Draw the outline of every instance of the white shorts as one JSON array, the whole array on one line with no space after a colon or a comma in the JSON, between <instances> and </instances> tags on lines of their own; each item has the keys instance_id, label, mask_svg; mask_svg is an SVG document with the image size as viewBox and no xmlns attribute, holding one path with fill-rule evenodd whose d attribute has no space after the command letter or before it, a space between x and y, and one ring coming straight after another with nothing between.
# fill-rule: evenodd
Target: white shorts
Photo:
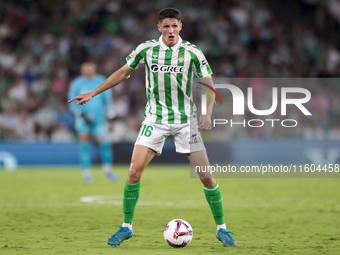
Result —
<instances>
[{"instance_id":1,"label":"white shorts","mask_svg":"<svg viewBox=\"0 0 340 255\"><path fill-rule=\"evenodd\" d=\"M173 137L176 149L176 152L185 154L203 150L206 150L202 139L199 131L198 130L197 120L184 124L158 124L145 120L143 122L135 144L142 145L156 151L157 155L161 155L164 144L168 136L172 136Z\"/></svg>"}]
</instances>

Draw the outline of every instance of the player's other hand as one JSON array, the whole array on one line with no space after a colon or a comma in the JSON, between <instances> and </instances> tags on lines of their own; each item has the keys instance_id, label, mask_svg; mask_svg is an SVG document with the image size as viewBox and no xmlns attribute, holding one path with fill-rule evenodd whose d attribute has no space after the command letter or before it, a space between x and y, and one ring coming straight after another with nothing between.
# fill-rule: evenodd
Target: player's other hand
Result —
<instances>
[{"instance_id":1,"label":"player's other hand","mask_svg":"<svg viewBox=\"0 0 340 255\"><path fill-rule=\"evenodd\" d=\"M198 128L198 131L209 130L211 130L212 125L211 122L211 117L207 115L201 115L199 119L200 120L199 123L200 124Z\"/></svg>"},{"instance_id":2,"label":"player's other hand","mask_svg":"<svg viewBox=\"0 0 340 255\"><path fill-rule=\"evenodd\" d=\"M87 102L93 98L92 94L90 93L84 93L86 94L81 94L75 97L68 101L68 103L72 102L72 101L76 100L77 105L85 105L86 103Z\"/></svg>"}]
</instances>

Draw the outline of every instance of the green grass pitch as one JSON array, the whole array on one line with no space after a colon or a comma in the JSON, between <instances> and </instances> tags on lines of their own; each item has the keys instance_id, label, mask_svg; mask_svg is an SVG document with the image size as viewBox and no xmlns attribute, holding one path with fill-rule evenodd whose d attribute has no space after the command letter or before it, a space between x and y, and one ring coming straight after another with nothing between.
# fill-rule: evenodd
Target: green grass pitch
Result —
<instances>
[{"instance_id":1,"label":"green grass pitch","mask_svg":"<svg viewBox=\"0 0 340 255\"><path fill-rule=\"evenodd\" d=\"M111 183L101 175L99 168L94 169L95 184L83 184L80 171L75 168L51 168L31 170L24 169L14 172L0 171L0 254L160 254L340 254L340 218L339 179L217 179L224 198L226 224L229 230L235 233L234 238L238 244L238 247L225 248L215 238L216 228L199 180L190 178L189 166L149 166L143 174L140 199L136 211L134 223L134 237L115 248L107 245L107 240L121 225L123 217L121 201L124 184L129 166L116 166L115 168L122 180L118 183ZM175 218L183 218L192 225L194 234L192 242L186 248L174 249L163 240L163 230L166 223Z\"/></svg>"}]
</instances>

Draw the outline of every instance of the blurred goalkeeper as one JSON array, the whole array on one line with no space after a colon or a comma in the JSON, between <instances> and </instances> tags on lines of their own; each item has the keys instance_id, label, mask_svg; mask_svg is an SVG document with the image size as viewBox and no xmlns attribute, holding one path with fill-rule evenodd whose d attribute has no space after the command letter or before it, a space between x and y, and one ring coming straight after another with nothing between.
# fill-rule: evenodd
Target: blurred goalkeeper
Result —
<instances>
[{"instance_id":1,"label":"blurred goalkeeper","mask_svg":"<svg viewBox=\"0 0 340 255\"><path fill-rule=\"evenodd\" d=\"M109 132L106 118L113 119L115 114L112 99L112 90L108 90L103 93L83 106L77 105L75 102L69 105L70 110L75 116L75 128L79 136L80 142L80 160L82 168L84 180L88 183L92 183L94 180L91 173L91 134L95 137L99 144L102 163L102 167L103 175L113 181L118 181L118 176L116 176L112 170L113 156L112 144L107 139ZM96 74L96 67L94 63L86 62L81 65L81 75L71 82L70 89L68 93L68 100L79 94L86 93L92 91L106 80L103 76Z\"/></svg>"}]
</instances>

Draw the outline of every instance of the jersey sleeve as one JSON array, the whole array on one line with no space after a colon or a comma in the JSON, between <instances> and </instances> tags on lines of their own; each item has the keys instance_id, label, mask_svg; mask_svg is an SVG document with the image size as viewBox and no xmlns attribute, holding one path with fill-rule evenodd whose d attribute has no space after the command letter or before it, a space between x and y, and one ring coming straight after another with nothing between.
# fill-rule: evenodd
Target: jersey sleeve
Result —
<instances>
[{"instance_id":1,"label":"jersey sleeve","mask_svg":"<svg viewBox=\"0 0 340 255\"><path fill-rule=\"evenodd\" d=\"M143 44L139 44L136 49L131 52L126 58L127 64L131 69L137 69L145 63L146 51L147 50L144 46L143 48Z\"/></svg>"},{"instance_id":2,"label":"jersey sleeve","mask_svg":"<svg viewBox=\"0 0 340 255\"><path fill-rule=\"evenodd\" d=\"M213 73L210 67L210 66L201 50L197 47L195 47L193 52L194 54L194 61L193 61L195 73L196 74L198 78L203 78L212 74Z\"/></svg>"}]
</instances>

